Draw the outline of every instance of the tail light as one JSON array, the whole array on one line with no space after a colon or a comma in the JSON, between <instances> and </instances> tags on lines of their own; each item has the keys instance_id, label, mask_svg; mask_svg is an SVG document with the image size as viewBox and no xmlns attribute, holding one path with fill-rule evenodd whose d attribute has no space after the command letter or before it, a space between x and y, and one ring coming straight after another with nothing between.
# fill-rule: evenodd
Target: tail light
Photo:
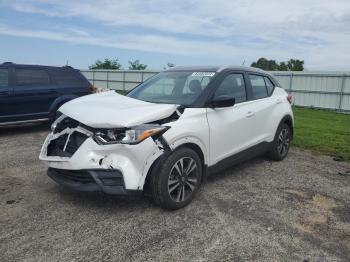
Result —
<instances>
[{"instance_id":1,"label":"tail light","mask_svg":"<svg viewBox=\"0 0 350 262\"><path fill-rule=\"evenodd\" d=\"M290 93L287 95L287 99L290 104L292 104L293 97Z\"/></svg>"},{"instance_id":2,"label":"tail light","mask_svg":"<svg viewBox=\"0 0 350 262\"><path fill-rule=\"evenodd\" d=\"M93 93L94 92L94 88L92 84L90 82L88 85L88 91L89 93Z\"/></svg>"}]
</instances>

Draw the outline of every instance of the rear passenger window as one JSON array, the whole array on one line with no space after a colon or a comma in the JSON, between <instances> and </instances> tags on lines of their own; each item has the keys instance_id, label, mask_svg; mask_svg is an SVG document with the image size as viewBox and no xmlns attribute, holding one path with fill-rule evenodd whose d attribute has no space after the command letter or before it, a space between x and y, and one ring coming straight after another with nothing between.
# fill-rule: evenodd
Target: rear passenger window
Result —
<instances>
[{"instance_id":1,"label":"rear passenger window","mask_svg":"<svg viewBox=\"0 0 350 262\"><path fill-rule=\"evenodd\" d=\"M268 77L264 77L265 83L267 88L268 94L268 95L272 95L271 94L274 88L274 85Z\"/></svg>"},{"instance_id":2,"label":"rear passenger window","mask_svg":"<svg viewBox=\"0 0 350 262\"><path fill-rule=\"evenodd\" d=\"M3 87L8 87L8 69L0 69L0 88Z\"/></svg>"},{"instance_id":3,"label":"rear passenger window","mask_svg":"<svg viewBox=\"0 0 350 262\"><path fill-rule=\"evenodd\" d=\"M238 103L246 101L246 92L243 75L241 74L229 74L223 81L218 88L215 93L215 97L219 97L224 96L229 97L233 97L235 98L235 102Z\"/></svg>"},{"instance_id":4,"label":"rear passenger window","mask_svg":"<svg viewBox=\"0 0 350 262\"><path fill-rule=\"evenodd\" d=\"M62 70L64 69L60 70L50 70L50 73L54 79L57 84L63 86L78 86L82 84L81 80L80 79L75 72L67 70Z\"/></svg>"},{"instance_id":5,"label":"rear passenger window","mask_svg":"<svg viewBox=\"0 0 350 262\"><path fill-rule=\"evenodd\" d=\"M50 79L48 74L45 70L41 69L17 69L16 72L16 84L20 86L42 85L46 85L50 83Z\"/></svg>"},{"instance_id":6,"label":"rear passenger window","mask_svg":"<svg viewBox=\"0 0 350 262\"><path fill-rule=\"evenodd\" d=\"M253 97L254 99L258 99L267 97L268 95L267 90L263 76L255 75L249 75L250 82L252 87Z\"/></svg>"}]
</instances>

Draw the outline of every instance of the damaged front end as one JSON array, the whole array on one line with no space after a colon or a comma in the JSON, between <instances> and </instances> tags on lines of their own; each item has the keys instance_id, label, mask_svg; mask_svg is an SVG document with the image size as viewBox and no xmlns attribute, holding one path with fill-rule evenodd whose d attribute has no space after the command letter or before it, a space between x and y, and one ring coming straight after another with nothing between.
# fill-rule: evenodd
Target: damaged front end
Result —
<instances>
[{"instance_id":1,"label":"damaged front end","mask_svg":"<svg viewBox=\"0 0 350 262\"><path fill-rule=\"evenodd\" d=\"M44 144L48 146L42 148L42 151L40 157L53 157L58 160L61 158L70 158L78 149L85 141L88 138L93 136L93 132L87 128L79 124L79 122L63 115L62 115L51 125L52 132L48 136Z\"/></svg>"},{"instance_id":2,"label":"damaged front end","mask_svg":"<svg viewBox=\"0 0 350 262\"><path fill-rule=\"evenodd\" d=\"M42 148L39 158L47 162L49 167L48 174L53 180L62 185L69 188L80 191L100 191L110 194L126 194L142 192L145 179L150 168L153 162L166 151L171 149L162 135L171 127L162 125L163 123L156 121L151 123L138 125L133 127L113 128L93 128L85 125L65 115L61 115L52 125L52 131L46 139ZM177 115L170 115L166 121L174 121L179 118L179 113L173 112Z\"/></svg>"},{"instance_id":3,"label":"damaged front end","mask_svg":"<svg viewBox=\"0 0 350 262\"><path fill-rule=\"evenodd\" d=\"M101 145L118 144L125 144L134 145L140 143L151 136L155 140L170 128L166 126L162 126L158 124L145 124L130 128L120 129L121 128L116 129L112 129L98 130L94 133L94 139L97 143Z\"/></svg>"}]
</instances>

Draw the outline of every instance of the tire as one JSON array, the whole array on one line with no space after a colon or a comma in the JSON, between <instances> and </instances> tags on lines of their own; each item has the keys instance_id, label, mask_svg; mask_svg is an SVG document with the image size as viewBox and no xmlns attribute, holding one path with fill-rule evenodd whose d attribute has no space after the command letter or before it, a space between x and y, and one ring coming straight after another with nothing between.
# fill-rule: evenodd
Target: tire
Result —
<instances>
[{"instance_id":1,"label":"tire","mask_svg":"<svg viewBox=\"0 0 350 262\"><path fill-rule=\"evenodd\" d=\"M274 142L273 140L272 148L268 155L270 159L277 161L282 161L287 155L289 151L291 139L291 131L290 127L286 123L282 123L278 128L275 135Z\"/></svg>"},{"instance_id":2,"label":"tire","mask_svg":"<svg viewBox=\"0 0 350 262\"><path fill-rule=\"evenodd\" d=\"M152 197L155 203L163 208L174 210L179 209L190 203L198 190L199 189L202 177L202 163L197 153L192 149L185 147L181 147L173 152L167 157L164 159L160 159L156 168L152 171L150 179L150 186Z\"/></svg>"}]
</instances>

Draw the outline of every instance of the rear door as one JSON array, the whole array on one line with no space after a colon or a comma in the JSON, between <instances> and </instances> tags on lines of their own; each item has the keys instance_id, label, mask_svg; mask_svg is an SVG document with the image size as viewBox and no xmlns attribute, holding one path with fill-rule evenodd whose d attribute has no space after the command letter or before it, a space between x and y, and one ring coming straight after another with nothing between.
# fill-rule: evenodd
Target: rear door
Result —
<instances>
[{"instance_id":1,"label":"rear door","mask_svg":"<svg viewBox=\"0 0 350 262\"><path fill-rule=\"evenodd\" d=\"M210 132L210 165L214 164L247 148L253 144L252 139L255 133L252 129L254 125L252 118L252 112L254 108L252 101L248 101L248 94L244 77L244 73L236 73L232 72L227 74L219 85L214 95L214 96L231 96L235 98L236 102L234 106L223 108L207 109L207 116Z\"/></svg>"},{"instance_id":2,"label":"rear door","mask_svg":"<svg viewBox=\"0 0 350 262\"><path fill-rule=\"evenodd\" d=\"M13 113L13 105L12 96L13 90L10 83L10 69L6 67L0 67L0 123L3 122L7 122L12 121L11 116Z\"/></svg>"},{"instance_id":3,"label":"rear door","mask_svg":"<svg viewBox=\"0 0 350 262\"><path fill-rule=\"evenodd\" d=\"M272 114L273 110L276 106L276 102L271 96L274 89L273 83L269 79L268 77L263 75L252 73L247 73L248 85L250 89L251 93L252 101L254 103L254 107L252 109L252 113L251 120L253 121L254 125L251 130L253 136L252 140L254 144L266 141L268 137L271 137L270 130L272 129L269 127Z\"/></svg>"},{"instance_id":4,"label":"rear door","mask_svg":"<svg viewBox=\"0 0 350 262\"><path fill-rule=\"evenodd\" d=\"M47 118L49 115L49 109L54 100L59 96L59 93L56 85L53 83L47 70L45 67L25 67L21 68L15 68L15 82L13 90L14 98L17 105L15 112L18 117L22 120L43 118Z\"/></svg>"}]
</instances>

